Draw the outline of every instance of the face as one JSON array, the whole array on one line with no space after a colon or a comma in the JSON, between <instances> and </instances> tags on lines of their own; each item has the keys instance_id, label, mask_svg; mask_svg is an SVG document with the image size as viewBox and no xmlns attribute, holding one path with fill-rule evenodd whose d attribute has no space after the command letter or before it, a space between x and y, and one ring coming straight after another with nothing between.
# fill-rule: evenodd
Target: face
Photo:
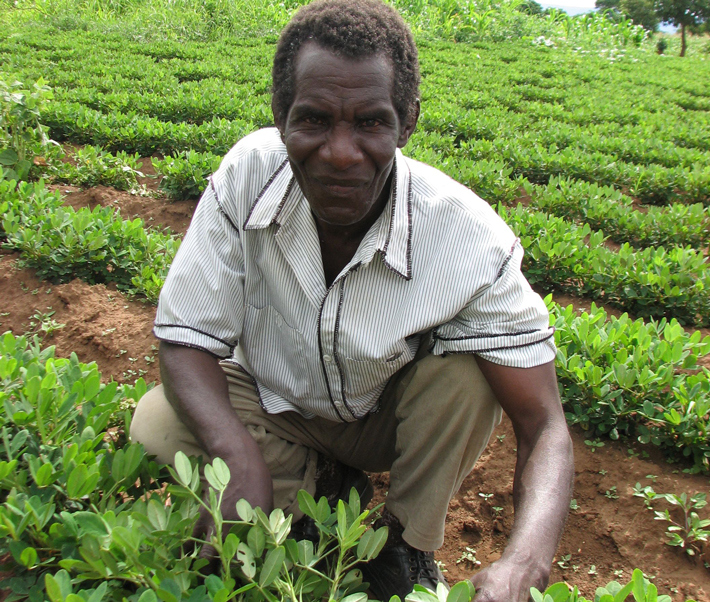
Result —
<instances>
[{"instance_id":1,"label":"face","mask_svg":"<svg viewBox=\"0 0 710 602\"><path fill-rule=\"evenodd\" d=\"M402 124L393 103L393 69L388 58L378 55L356 60L339 56L311 41L301 48L295 62L295 91L294 100L287 114L276 123L282 135L294 175L316 217L321 223L337 227L352 227L372 221L384 207L389 191L388 180L392 170L396 149L405 145L416 124L416 115Z\"/></svg>"}]
</instances>

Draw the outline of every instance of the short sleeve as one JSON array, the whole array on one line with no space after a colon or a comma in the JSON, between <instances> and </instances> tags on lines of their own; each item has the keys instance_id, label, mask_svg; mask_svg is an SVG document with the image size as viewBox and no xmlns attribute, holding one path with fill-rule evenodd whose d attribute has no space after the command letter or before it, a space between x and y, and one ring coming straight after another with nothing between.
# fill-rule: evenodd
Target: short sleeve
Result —
<instances>
[{"instance_id":1,"label":"short sleeve","mask_svg":"<svg viewBox=\"0 0 710 602\"><path fill-rule=\"evenodd\" d=\"M197 207L187 233L172 264L160 295L154 329L155 336L161 340L204 350L217 357L222 358L230 357L242 332L243 311L244 262L239 231L234 223L222 209L214 186L211 181Z\"/></svg>"},{"instance_id":2,"label":"short sleeve","mask_svg":"<svg viewBox=\"0 0 710 602\"><path fill-rule=\"evenodd\" d=\"M517 239L510 252L501 265L493 282L479 290L463 310L452 320L434 330L432 353L440 355L448 353L474 353L494 363L513 367L532 367L552 361L556 354L553 335L555 330L550 326L549 314L542 298L532 290L520 269L524 251Z\"/></svg>"}]
</instances>

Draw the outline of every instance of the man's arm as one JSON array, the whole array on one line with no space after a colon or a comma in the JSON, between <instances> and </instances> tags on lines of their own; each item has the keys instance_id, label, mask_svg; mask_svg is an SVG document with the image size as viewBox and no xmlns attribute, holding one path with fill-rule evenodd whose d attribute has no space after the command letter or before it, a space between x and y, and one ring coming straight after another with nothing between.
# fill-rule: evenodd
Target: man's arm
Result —
<instances>
[{"instance_id":1,"label":"man's arm","mask_svg":"<svg viewBox=\"0 0 710 602\"><path fill-rule=\"evenodd\" d=\"M476 356L477 362L503 409L511 420L517 439L517 461L514 480L514 525L507 545L500 559L478 573L471 580L477 588L476 602L529 602L529 587L544 589L548 582L551 566L564 526L572 494L574 471L572 445L558 393L554 361L534 368L514 368L498 365Z\"/></svg>"},{"instance_id":2,"label":"man's arm","mask_svg":"<svg viewBox=\"0 0 710 602\"><path fill-rule=\"evenodd\" d=\"M161 342L159 355L162 381L167 399L208 456L208 462L218 456L225 461L231 471L231 481L223 499L222 510L225 519L233 520L238 518L235 507L238 500L244 497L253 507L260 506L268 515L273 507L273 487L271 477L259 447L238 418L229 401L227 380L216 358L206 352L184 346ZM196 527L195 534L201 536L209 532L210 525L204 513Z\"/></svg>"}]
</instances>

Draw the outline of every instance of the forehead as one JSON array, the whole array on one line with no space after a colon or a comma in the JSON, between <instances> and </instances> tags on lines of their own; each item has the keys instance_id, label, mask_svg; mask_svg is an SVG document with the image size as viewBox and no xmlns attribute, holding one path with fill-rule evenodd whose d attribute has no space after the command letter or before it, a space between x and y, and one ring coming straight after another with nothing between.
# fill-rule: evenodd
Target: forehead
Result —
<instances>
[{"instance_id":1,"label":"forehead","mask_svg":"<svg viewBox=\"0 0 710 602\"><path fill-rule=\"evenodd\" d=\"M394 88L394 70L389 58L382 54L375 54L359 58L344 57L329 49L325 48L314 42L306 42L299 51L294 63L294 88L296 101L321 96L325 98L356 95L365 97L371 96L373 100L382 100L384 96L391 102Z\"/></svg>"}]
</instances>

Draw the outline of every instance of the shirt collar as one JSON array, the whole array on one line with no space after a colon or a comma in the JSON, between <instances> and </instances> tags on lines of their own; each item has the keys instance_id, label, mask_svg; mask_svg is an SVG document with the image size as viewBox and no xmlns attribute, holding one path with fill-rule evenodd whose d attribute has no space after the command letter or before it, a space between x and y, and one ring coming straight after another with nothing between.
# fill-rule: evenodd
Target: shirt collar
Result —
<instances>
[{"instance_id":1,"label":"shirt collar","mask_svg":"<svg viewBox=\"0 0 710 602\"><path fill-rule=\"evenodd\" d=\"M379 252L386 266L406 280L410 280L412 276L411 260L412 230L412 207L411 174L406 160L399 149L396 149L393 185L388 203L372 228L377 230L376 247L372 250ZM285 159L271 176L253 203L244 225L244 230L265 229L274 224L283 225L298 205L307 202L293 175L288 159ZM375 233L371 230L366 237Z\"/></svg>"}]
</instances>

